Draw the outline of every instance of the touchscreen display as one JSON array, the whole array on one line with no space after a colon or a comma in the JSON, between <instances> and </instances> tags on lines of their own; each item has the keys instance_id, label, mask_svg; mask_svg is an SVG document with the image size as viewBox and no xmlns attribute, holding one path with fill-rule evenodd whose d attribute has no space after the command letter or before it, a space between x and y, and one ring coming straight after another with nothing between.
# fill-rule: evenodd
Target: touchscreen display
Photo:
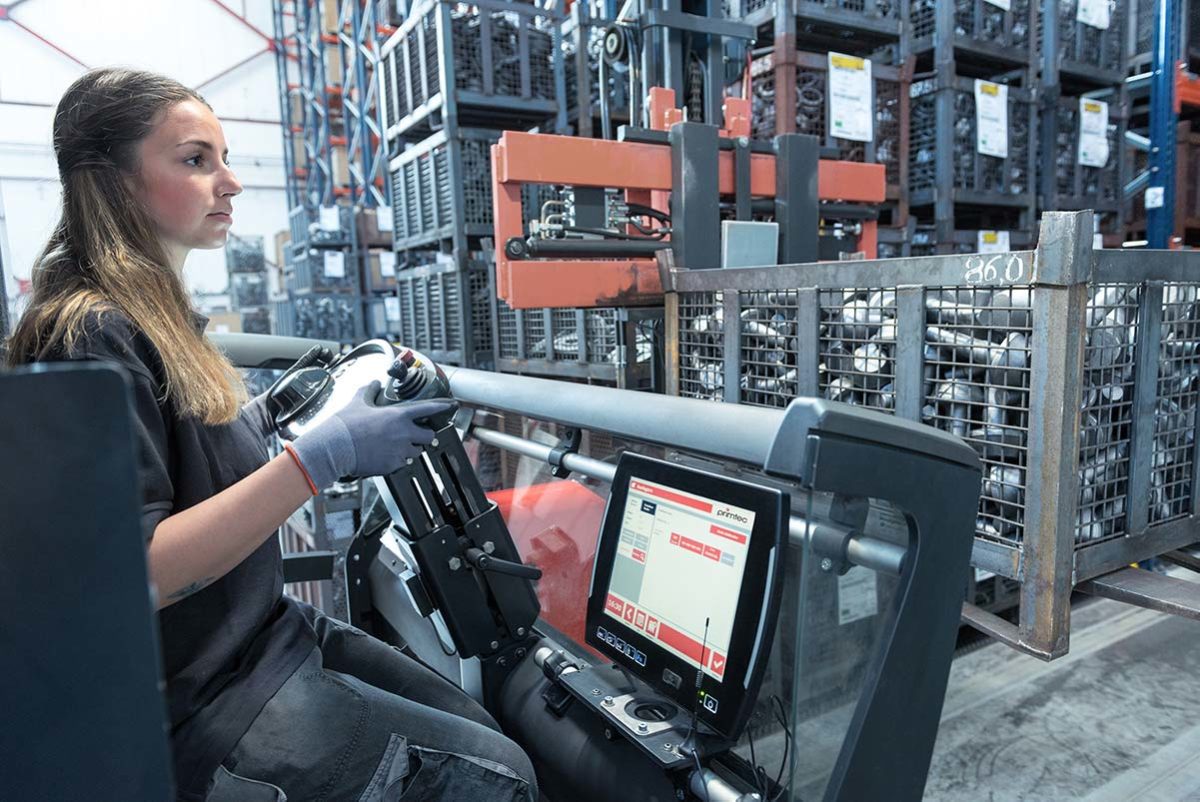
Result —
<instances>
[{"instance_id":1,"label":"touchscreen display","mask_svg":"<svg viewBox=\"0 0 1200 802\"><path fill-rule=\"evenodd\" d=\"M719 682L723 679L755 516L754 512L633 476L630 480L618 544L603 611ZM644 666L645 656L635 651L633 659Z\"/></svg>"}]
</instances>

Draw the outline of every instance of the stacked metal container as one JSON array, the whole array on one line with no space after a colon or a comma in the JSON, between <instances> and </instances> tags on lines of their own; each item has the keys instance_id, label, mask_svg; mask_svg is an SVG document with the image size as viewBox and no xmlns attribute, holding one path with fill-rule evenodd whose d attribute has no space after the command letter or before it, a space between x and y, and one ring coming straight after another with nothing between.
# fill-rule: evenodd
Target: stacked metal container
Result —
<instances>
[{"instance_id":1,"label":"stacked metal container","mask_svg":"<svg viewBox=\"0 0 1200 802\"><path fill-rule=\"evenodd\" d=\"M269 282L266 267L263 238L256 236L245 237L230 234L226 244L225 253L231 311L239 313L241 318L241 331L248 333L270 333L268 305Z\"/></svg>"},{"instance_id":2,"label":"stacked metal container","mask_svg":"<svg viewBox=\"0 0 1200 802\"><path fill-rule=\"evenodd\" d=\"M1068 643L1070 590L1077 583L1194 541L1200 482L1195 481L1200 363L1200 266L1190 253L1093 250L1092 215L1081 212L1045 214L1036 250L840 263L833 269L792 266L719 271L674 271L668 298L668 378L678 395L781 407L797 396L816 396L867 406L941 428L964 438L977 449L985 466L973 561L975 567L1021 583L1019 626L995 625L998 636L1047 659L1065 653Z\"/></svg>"},{"instance_id":3,"label":"stacked metal container","mask_svg":"<svg viewBox=\"0 0 1200 802\"><path fill-rule=\"evenodd\" d=\"M444 0L425 0L414 5L405 21L381 48L379 95L389 156L388 179L393 201L392 243L397 261L396 320L392 321L403 341L420 345L436 360L475 367L490 365L494 357L492 330L493 301L489 296L485 238L492 237L492 186L490 148L504 128L564 130L566 118L560 14L525 4L489 1L464 6Z\"/></svg>"},{"instance_id":4,"label":"stacked metal container","mask_svg":"<svg viewBox=\"0 0 1200 802\"><path fill-rule=\"evenodd\" d=\"M920 226L932 231L931 251L937 253L953 253L964 243L978 243L995 231L1009 232L998 236L1025 240L1033 235L1035 223L1037 118L1032 73L1034 5L1030 0L996 3L985 0L957 0L943 3L932 0L915 0L907 5L904 51L916 60L916 74L911 89L909 152L910 205ZM917 241L909 252L920 253L926 249ZM1001 114L1005 131L994 130Z\"/></svg>"},{"instance_id":5,"label":"stacked metal container","mask_svg":"<svg viewBox=\"0 0 1200 802\"><path fill-rule=\"evenodd\" d=\"M1125 135L1129 109L1124 83L1127 71L1129 0L1045 0L1038 13L1037 35L1039 76L1039 207L1040 211L1093 209L1097 214L1095 227L1099 242L1107 237L1109 246L1118 246L1123 234L1124 188L1129 177Z\"/></svg>"}]
</instances>

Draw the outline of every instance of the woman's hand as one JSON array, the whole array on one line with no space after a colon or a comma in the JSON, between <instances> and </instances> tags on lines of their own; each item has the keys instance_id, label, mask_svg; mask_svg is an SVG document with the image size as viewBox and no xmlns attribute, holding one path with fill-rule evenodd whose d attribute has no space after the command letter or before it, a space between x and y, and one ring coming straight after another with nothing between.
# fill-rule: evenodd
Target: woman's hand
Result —
<instances>
[{"instance_id":1,"label":"woman's hand","mask_svg":"<svg viewBox=\"0 0 1200 802\"><path fill-rule=\"evenodd\" d=\"M453 409L457 402L447 399L400 403L377 406L373 403L380 391L381 382L375 381L361 389L347 406L289 445L317 492L343 476L362 477L387 475L402 467L434 439L434 433L428 421Z\"/></svg>"}]
</instances>

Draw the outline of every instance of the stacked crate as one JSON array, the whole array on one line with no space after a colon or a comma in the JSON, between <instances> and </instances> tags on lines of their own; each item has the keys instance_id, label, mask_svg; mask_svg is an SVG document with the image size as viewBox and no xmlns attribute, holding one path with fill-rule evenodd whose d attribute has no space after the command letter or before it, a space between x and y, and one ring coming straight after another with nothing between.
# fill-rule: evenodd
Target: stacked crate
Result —
<instances>
[{"instance_id":1,"label":"stacked crate","mask_svg":"<svg viewBox=\"0 0 1200 802\"><path fill-rule=\"evenodd\" d=\"M888 0L868 0L862 3L827 2L823 0L742 0L739 10L744 20L757 28L759 47L750 65L748 80L754 137L768 139L783 132L816 135L822 142L822 157L880 163L886 166L887 201L879 208L880 238L886 250L903 239L908 216L908 170L909 90L913 61L900 55L902 4ZM859 95L868 107L871 129L838 136L836 114L849 114L835 110L834 80L857 77L870 88ZM831 215L822 221L829 226L840 222Z\"/></svg>"},{"instance_id":2,"label":"stacked crate","mask_svg":"<svg viewBox=\"0 0 1200 802\"><path fill-rule=\"evenodd\" d=\"M909 172L910 204L919 228L928 228L933 252L953 253L965 242L977 242L986 237L1029 239L1035 227L1037 113L1032 69L1035 10L1030 0L956 0L949 2L912 0L907 6L904 51L915 60L916 77L910 89ZM917 253L925 249L925 242L913 241Z\"/></svg>"},{"instance_id":3,"label":"stacked crate","mask_svg":"<svg viewBox=\"0 0 1200 802\"><path fill-rule=\"evenodd\" d=\"M412 343L442 362L479 367L493 363L492 301L487 292L488 276L485 255L493 235L491 148L504 129L567 130L561 14L531 5L490 0L466 6L444 0L422 0L381 49L379 92L389 157L388 177L392 198L392 246L396 255L396 302L383 310L397 316L389 322L404 343ZM527 193L526 211L531 217L551 195Z\"/></svg>"},{"instance_id":4,"label":"stacked crate","mask_svg":"<svg viewBox=\"0 0 1200 802\"><path fill-rule=\"evenodd\" d=\"M1092 209L1096 214L1097 245L1107 236L1109 245L1118 245L1122 234L1123 189L1128 178L1125 139L1128 111L1124 81L1127 70L1129 0L1045 0L1038 12L1037 36L1039 75L1039 211Z\"/></svg>"},{"instance_id":5,"label":"stacked crate","mask_svg":"<svg viewBox=\"0 0 1200 802\"><path fill-rule=\"evenodd\" d=\"M230 234L226 244L225 252L230 300L230 310L240 315L240 330L247 333L270 334L268 303L269 284L265 259L263 238L258 236L244 237Z\"/></svg>"}]
</instances>

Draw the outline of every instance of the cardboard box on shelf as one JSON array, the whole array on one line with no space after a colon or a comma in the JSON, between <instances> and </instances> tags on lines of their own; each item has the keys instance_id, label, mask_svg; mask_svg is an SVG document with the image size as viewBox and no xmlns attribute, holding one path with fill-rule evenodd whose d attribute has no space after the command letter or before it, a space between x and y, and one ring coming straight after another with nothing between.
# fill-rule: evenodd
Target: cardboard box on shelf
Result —
<instances>
[{"instance_id":1,"label":"cardboard box on shelf","mask_svg":"<svg viewBox=\"0 0 1200 802\"><path fill-rule=\"evenodd\" d=\"M334 184L337 186L348 186L350 182L349 164L346 146L334 145L330 147L330 161Z\"/></svg>"},{"instance_id":2,"label":"cardboard box on shelf","mask_svg":"<svg viewBox=\"0 0 1200 802\"><path fill-rule=\"evenodd\" d=\"M210 314L208 322L206 326L206 331L213 333L240 333L242 330L242 320L240 312L220 312Z\"/></svg>"},{"instance_id":3,"label":"cardboard box on shelf","mask_svg":"<svg viewBox=\"0 0 1200 802\"><path fill-rule=\"evenodd\" d=\"M287 228L276 233L274 237L275 250L274 251L274 265L276 270L282 271L286 265L286 261L287 252L290 247L291 239L291 232Z\"/></svg>"}]
</instances>

